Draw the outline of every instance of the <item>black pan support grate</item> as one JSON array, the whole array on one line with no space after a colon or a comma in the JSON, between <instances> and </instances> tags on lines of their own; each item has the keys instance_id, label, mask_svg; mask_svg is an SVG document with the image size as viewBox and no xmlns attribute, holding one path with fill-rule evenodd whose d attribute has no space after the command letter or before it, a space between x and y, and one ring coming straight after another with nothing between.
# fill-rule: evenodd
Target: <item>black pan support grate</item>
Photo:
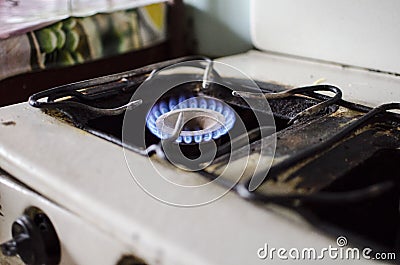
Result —
<instances>
[{"instance_id":1,"label":"black pan support grate","mask_svg":"<svg viewBox=\"0 0 400 265\"><path fill-rule=\"evenodd\" d=\"M353 205L362 205L376 199L376 201L389 194L394 220L397 236L387 241L366 238L390 248L399 248L400 235L399 198L400 182L398 172L388 172L386 177L370 180L366 177L365 185L358 185L364 180L347 174L362 174L356 169L365 166L365 161L369 161L382 152L396 153L389 158L399 162L400 135L400 120L398 115L388 111L400 109L400 103L390 103L371 108L343 100L341 90L335 86L323 84L289 89L285 86L271 83L256 82L263 93L257 93L246 86L232 92L218 85L222 78L213 66L214 62L207 58L199 56L191 56L159 63L131 71L61 86L32 95L29 100L31 106L42 109L50 113L61 113L77 127L143 155L162 154L160 140L148 133L145 146L134 143L123 143L121 130L124 114L127 109L135 109L146 104L146 99L130 100L134 92L145 80L149 80L159 71L169 66L182 62L198 60L197 67L204 70L202 80L179 87L180 93L201 94L221 99L226 102L241 115L251 118L251 112L264 110L251 110L243 103L245 98L258 99L268 99L277 127L277 154L287 157L272 166L263 184L254 191L249 191L250 179L244 179L233 187L238 195L251 201L276 203L293 208L312 220L328 216L324 206L329 205ZM277 182L290 184L296 178L301 179L290 193L272 193L263 187ZM234 139L222 137L217 144L219 160L223 161L225 153L236 152L229 143L244 136L238 134ZM247 133L254 150L261 147L257 146L260 135L260 128L248 118ZM353 182L346 182L346 188L336 189L343 178L358 180ZM212 171L205 170L200 173L211 180L216 178ZM175 141L180 133L178 128L168 140ZM298 138L305 138L306 146L295 142ZM225 78L223 83L228 84L235 79ZM331 92L334 96L327 96L317 92ZM348 115L341 115L336 112L339 108ZM231 185L227 179L220 183ZM293 172L282 179L287 171ZM372 233L360 231L368 236ZM353 229L345 226L348 231Z\"/></svg>"}]
</instances>

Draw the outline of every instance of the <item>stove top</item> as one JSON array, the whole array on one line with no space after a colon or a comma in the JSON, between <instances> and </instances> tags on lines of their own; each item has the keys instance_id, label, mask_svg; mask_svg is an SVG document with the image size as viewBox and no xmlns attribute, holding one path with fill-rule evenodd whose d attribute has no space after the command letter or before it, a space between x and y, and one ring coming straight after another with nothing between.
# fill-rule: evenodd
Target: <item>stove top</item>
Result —
<instances>
[{"instance_id":1,"label":"stove top","mask_svg":"<svg viewBox=\"0 0 400 265\"><path fill-rule=\"evenodd\" d=\"M395 249L398 241L399 205L400 183L395 169L400 157L398 149L400 145L399 116L387 111L399 109L400 103L390 103L371 108L343 100L341 89L333 85L323 84L292 88L274 83L260 82L252 84L234 77L223 79L218 70L222 66L207 58L188 57L161 63L130 72L60 87L33 95L30 100L31 105L45 110L51 115L63 114L63 119L88 132L156 161L169 162L182 170L176 174L184 174L188 171L195 171L201 175L233 190L240 196L250 201L280 204L305 214L308 219L318 225L326 224L333 229L342 229L354 235L362 243L366 241L390 249ZM152 193L154 188L141 177L134 177L147 192ZM188 206L183 201L168 201L168 196L158 194L154 196L167 203ZM182 68L201 69L200 74L182 72ZM242 170L234 165L241 162L246 163ZM177 85L171 84L174 79L178 80ZM333 95L324 95L319 92L328 92ZM367 218L372 214L380 218ZM164 73L173 70L178 73ZM132 169L134 175L140 174Z\"/></svg>"},{"instance_id":2,"label":"stove top","mask_svg":"<svg viewBox=\"0 0 400 265\"><path fill-rule=\"evenodd\" d=\"M179 260L193 260L193 255L202 264L239 264L257 262L256 250L268 240L278 246L305 246L304 237L317 246L326 246L336 237L343 235L356 247L370 246L375 252L399 250L400 216L399 208L400 182L396 169L400 156L400 116L391 110L399 110L400 103L387 103L372 107L344 100L342 87L324 83L296 86L263 80L254 81L234 67L203 57L186 57L152 65L128 72L63 86L35 94L29 100L30 106L23 104L3 109L3 129L0 133L5 140L0 149L3 168L72 211L82 213L83 218L93 221L100 218L119 238L130 241L120 226L127 227L128 234L140 234L143 240L139 253L149 258L155 250L168 251L167 260L176 260L183 250L192 249ZM228 253L233 249L240 253L219 261L220 253ZM218 238L227 239L218 250L212 242ZM165 242L174 242L173 246L167 246ZM191 230L198 225L199 232ZM188 233L178 233L179 228Z\"/></svg>"}]
</instances>

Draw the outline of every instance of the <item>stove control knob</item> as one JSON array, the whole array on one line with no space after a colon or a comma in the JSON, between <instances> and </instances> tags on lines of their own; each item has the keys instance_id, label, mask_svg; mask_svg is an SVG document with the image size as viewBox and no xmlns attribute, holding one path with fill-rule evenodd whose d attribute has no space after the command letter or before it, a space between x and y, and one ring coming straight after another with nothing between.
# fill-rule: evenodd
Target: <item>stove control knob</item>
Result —
<instances>
[{"instance_id":1,"label":"stove control knob","mask_svg":"<svg viewBox=\"0 0 400 265\"><path fill-rule=\"evenodd\" d=\"M18 255L24 263L33 265L38 264L59 264L61 255L60 245L58 237L52 224L48 217L43 212L39 212L32 215L24 214L15 221L12 225L12 233L13 239L6 242L1 245L1 250L4 256L14 256Z\"/></svg>"}]
</instances>

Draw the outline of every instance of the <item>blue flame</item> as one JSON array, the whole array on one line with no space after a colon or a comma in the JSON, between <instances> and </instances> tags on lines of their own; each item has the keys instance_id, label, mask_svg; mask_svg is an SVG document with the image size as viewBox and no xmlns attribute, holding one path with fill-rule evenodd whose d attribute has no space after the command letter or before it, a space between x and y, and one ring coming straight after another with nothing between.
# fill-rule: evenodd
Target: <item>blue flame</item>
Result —
<instances>
[{"instance_id":1,"label":"blue flame","mask_svg":"<svg viewBox=\"0 0 400 265\"><path fill-rule=\"evenodd\" d=\"M179 109L200 108L216 111L222 114L225 119L225 124L216 130L208 133L201 133L199 130L199 134L191 136L179 136L175 142L188 144L193 143L197 143L210 141L213 139L217 139L226 134L234 125L236 117L234 112L230 106L216 99L205 97L189 97L181 96L177 99L172 97L167 101L162 101L152 107L147 116L146 123L149 130L156 136L161 139L166 139L170 137L170 135L166 135L159 130L156 125L157 119L162 115L173 110Z\"/></svg>"}]
</instances>

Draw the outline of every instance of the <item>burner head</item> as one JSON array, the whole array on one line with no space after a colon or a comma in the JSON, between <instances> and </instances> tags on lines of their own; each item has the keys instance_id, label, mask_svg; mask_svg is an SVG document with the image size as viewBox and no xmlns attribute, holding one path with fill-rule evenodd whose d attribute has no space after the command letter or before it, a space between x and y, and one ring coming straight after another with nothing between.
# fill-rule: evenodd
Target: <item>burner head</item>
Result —
<instances>
[{"instance_id":1,"label":"burner head","mask_svg":"<svg viewBox=\"0 0 400 265\"><path fill-rule=\"evenodd\" d=\"M183 125L176 142L188 144L204 142L219 138L227 133L234 125L236 118L233 109L225 103L217 99L203 96L195 97L186 97L182 96L177 99L173 97L166 101L162 101L153 106L148 115L146 124L150 131L160 139L166 139L172 136L179 118L181 116Z\"/></svg>"}]
</instances>

